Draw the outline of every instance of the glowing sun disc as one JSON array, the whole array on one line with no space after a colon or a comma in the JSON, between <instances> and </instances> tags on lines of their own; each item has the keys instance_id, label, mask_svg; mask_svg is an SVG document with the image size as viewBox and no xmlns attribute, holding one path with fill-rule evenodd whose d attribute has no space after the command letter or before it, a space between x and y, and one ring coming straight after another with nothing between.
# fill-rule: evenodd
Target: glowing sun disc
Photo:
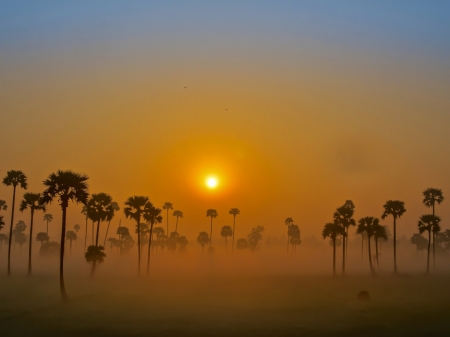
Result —
<instances>
[{"instance_id":1,"label":"glowing sun disc","mask_svg":"<svg viewBox=\"0 0 450 337\"><path fill-rule=\"evenodd\" d=\"M209 188L213 188L217 187L218 183L218 179L214 177L208 177L206 180L206 184Z\"/></svg>"}]
</instances>

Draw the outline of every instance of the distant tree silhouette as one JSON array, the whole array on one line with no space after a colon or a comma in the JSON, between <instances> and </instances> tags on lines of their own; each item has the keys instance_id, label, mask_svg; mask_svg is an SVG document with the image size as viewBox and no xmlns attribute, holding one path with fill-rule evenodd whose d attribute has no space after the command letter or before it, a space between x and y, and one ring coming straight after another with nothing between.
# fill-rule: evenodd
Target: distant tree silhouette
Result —
<instances>
[{"instance_id":1,"label":"distant tree silhouette","mask_svg":"<svg viewBox=\"0 0 450 337\"><path fill-rule=\"evenodd\" d=\"M157 238L157 242L159 247L160 247L161 251L163 252L167 244L168 238L168 236L164 234L160 234Z\"/></svg>"},{"instance_id":2,"label":"distant tree silhouette","mask_svg":"<svg viewBox=\"0 0 450 337\"><path fill-rule=\"evenodd\" d=\"M14 170L8 171L6 176L3 180L3 184L6 186L13 186L12 208L11 213L10 231L9 236L8 253L8 257L7 272L9 277L11 274L11 263L10 259L11 251L11 242L13 234L12 232L13 230L14 216L15 202L16 190L17 186L25 190L28 188L27 178L22 171Z\"/></svg>"},{"instance_id":3,"label":"distant tree silhouette","mask_svg":"<svg viewBox=\"0 0 450 337\"><path fill-rule=\"evenodd\" d=\"M120 254L122 255L123 242L123 238L126 236L130 236L130 235L129 231L127 227L124 227L119 225L119 226L116 233L117 234L119 235L120 247Z\"/></svg>"},{"instance_id":4,"label":"distant tree silhouette","mask_svg":"<svg viewBox=\"0 0 450 337\"><path fill-rule=\"evenodd\" d=\"M183 213L181 211L177 210L176 209L173 213L173 216L177 217L176 218L176 227L175 232L177 232L178 223L178 219L181 218L183 218Z\"/></svg>"},{"instance_id":5,"label":"distant tree silhouette","mask_svg":"<svg viewBox=\"0 0 450 337\"><path fill-rule=\"evenodd\" d=\"M336 243L339 236L344 236L345 234L344 228L336 221L325 224L322 235L323 239L330 238L333 244L333 274L335 277L336 273Z\"/></svg>"},{"instance_id":6,"label":"distant tree silhouette","mask_svg":"<svg viewBox=\"0 0 450 337\"><path fill-rule=\"evenodd\" d=\"M0 233L0 252L3 244L3 241L7 242L8 240L8 236L6 234L2 233ZM0 217L0 225L1 225L2 221L4 226L3 217Z\"/></svg>"},{"instance_id":7,"label":"distant tree silhouette","mask_svg":"<svg viewBox=\"0 0 450 337\"><path fill-rule=\"evenodd\" d=\"M44 214L43 219L45 221L46 221L46 232L48 235L48 224L53 221L53 215L51 214Z\"/></svg>"},{"instance_id":8,"label":"distant tree silhouette","mask_svg":"<svg viewBox=\"0 0 450 337\"><path fill-rule=\"evenodd\" d=\"M162 223L161 209L155 207L153 204L149 203L143 216L145 221L150 225L149 232L149 242L148 246L147 263L147 268L146 273L148 277L149 274L150 260L150 256L152 241L154 226L155 224L159 224ZM178 216L177 218L177 223L178 221Z\"/></svg>"},{"instance_id":9,"label":"distant tree silhouette","mask_svg":"<svg viewBox=\"0 0 450 337\"><path fill-rule=\"evenodd\" d=\"M181 236L176 232L172 232L167 240L166 244L168 249L168 251L174 252L177 250L178 240L178 238Z\"/></svg>"},{"instance_id":10,"label":"distant tree silhouette","mask_svg":"<svg viewBox=\"0 0 450 337\"><path fill-rule=\"evenodd\" d=\"M291 217L287 217L285 221L285 225L287 225L287 253L289 253L290 236L289 227L290 229L291 223L292 225L294 221Z\"/></svg>"},{"instance_id":11,"label":"distant tree silhouette","mask_svg":"<svg viewBox=\"0 0 450 337\"><path fill-rule=\"evenodd\" d=\"M86 251L87 244L87 240L88 224L88 218L89 220L88 214L88 210L86 205L85 204L82 208L81 212L85 217L85 232L84 247L84 251Z\"/></svg>"},{"instance_id":12,"label":"distant tree silhouette","mask_svg":"<svg viewBox=\"0 0 450 337\"><path fill-rule=\"evenodd\" d=\"M181 252L179 253L187 251L186 250L186 247L188 244L189 243L186 237L184 236L179 236L177 239L178 247L179 245L178 252Z\"/></svg>"},{"instance_id":13,"label":"distant tree silhouette","mask_svg":"<svg viewBox=\"0 0 450 337\"><path fill-rule=\"evenodd\" d=\"M262 234L264 231L264 227L260 226L256 226L258 227L253 228L251 232L247 237L248 243L248 247L253 251L257 250L258 244L262 239Z\"/></svg>"},{"instance_id":14,"label":"distant tree silhouette","mask_svg":"<svg viewBox=\"0 0 450 337\"><path fill-rule=\"evenodd\" d=\"M209 248L211 248L212 236L212 221L214 217L215 219L218 215L217 211L214 209L208 209L206 215L208 217L210 217L211 221L211 226L209 240L210 238L209 244Z\"/></svg>"},{"instance_id":15,"label":"distant tree silhouette","mask_svg":"<svg viewBox=\"0 0 450 337\"><path fill-rule=\"evenodd\" d=\"M60 249L60 245L58 242L52 241L48 241L46 242L45 242L41 245L39 254L44 257L56 257L59 255Z\"/></svg>"},{"instance_id":16,"label":"distant tree silhouette","mask_svg":"<svg viewBox=\"0 0 450 337\"><path fill-rule=\"evenodd\" d=\"M24 233L27 227L24 221L20 220L16 223L16 224L13 231L14 243L15 243L19 244L20 248L20 251L22 251L22 246L25 242L26 244L26 238L27 240L25 233Z\"/></svg>"},{"instance_id":17,"label":"distant tree silhouette","mask_svg":"<svg viewBox=\"0 0 450 337\"><path fill-rule=\"evenodd\" d=\"M53 199L57 197L62 210L62 225L60 251L60 288L62 300L66 302L69 300L66 291L64 281L64 256L67 208L70 200L71 202L86 204L88 199L88 186L87 184L88 176L68 170L66 171L59 170L55 173L52 173L43 183L47 188L42 194L41 203L45 205L51 203Z\"/></svg>"},{"instance_id":18,"label":"distant tree silhouette","mask_svg":"<svg viewBox=\"0 0 450 337\"><path fill-rule=\"evenodd\" d=\"M344 234L342 236L343 246L342 244L343 250L342 271L342 275L345 275L346 260L347 240L349 226L353 226L357 225L353 217L355 206L351 200L347 200L344 205L336 209L335 213L333 215L334 221L335 221L342 226L344 230Z\"/></svg>"},{"instance_id":19,"label":"distant tree silhouette","mask_svg":"<svg viewBox=\"0 0 450 337\"><path fill-rule=\"evenodd\" d=\"M416 234L413 234L410 240L412 244L416 245L416 251L419 252L424 250L427 249L428 244L428 240L418 233L414 233Z\"/></svg>"},{"instance_id":20,"label":"distant tree silhouette","mask_svg":"<svg viewBox=\"0 0 450 337\"><path fill-rule=\"evenodd\" d=\"M366 231L367 235L368 247L369 263L372 276L373 275L375 275L375 271L373 267L372 261L371 248L371 239L374 234L374 229L377 225L378 226L382 227L379 225L379 220L380 219L368 216L361 218L358 222L357 233L359 234Z\"/></svg>"},{"instance_id":21,"label":"distant tree silhouette","mask_svg":"<svg viewBox=\"0 0 450 337\"><path fill-rule=\"evenodd\" d=\"M397 267L396 252L396 223L397 219L401 217L406 211L405 205L403 201L395 200L388 200L383 207L384 207L384 212L380 218L385 219L388 215L392 215L393 219L393 233L394 253L394 274L398 273Z\"/></svg>"},{"instance_id":22,"label":"distant tree silhouette","mask_svg":"<svg viewBox=\"0 0 450 337\"><path fill-rule=\"evenodd\" d=\"M46 207L40 203L40 199L41 195L38 193L25 193L22 201L20 205L20 211L22 212L27 209L30 209L30 225L29 244L28 267L27 275L32 275L32 244L33 230L34 212L40 210L46 212Z\"/></svg>"},{"instance_id":23,"label":"distant tree silhouette","mask_svg":"<svg viewBox=\"0 0 450 337\"><path fill-rule=\"evenodd\" d=\"M146 210L150 204L148 197L142 196L133 196L129 197L125 203L124 211L126 218L130 218L136 221L137 229ZM140 244L141 246L140 235L140 231L138 231L138 275L140 275L141 255L141 251Z\"/></svg>"},{"instance_id":24,"label":"distant tree silhouette","mask_svg":"<svg viewBox=\"0 0 450 337\"><path fill-rule=\"evenodd\" d=\"M156 244L155 246L156 248L160 246L160 236L165 234L165 232L163 228L161 227L155 227L153 231L154 235L156 235Z\"/></svg>"},{"instance_id":25,"label":"distant tree silhouette","mask_svg":"<svg viewBox=\"0 0 450 337\"><path fill-rule=\"evenodd\" d=\"M69 252L71 252L72 248L72 242L73 240L77 240L77 236L75 232L73 231L67 231L66 234L66 240L69 240L70 242L70 247Z\"/></svg>"},{"instance_id":26,"label":"distant tree silhouette","mask_svg":"<svg viewBox=\"0 0 450 337\"><path fill-rule=\"evenodd\" d=\"M290 239L290 243L293 251L297 248L295 247L301 243L300 232L300 231L297 225L291 224L289 227L289 232L288 232Z\"/></svg>"},{"instance_id":27,"label":"distant tree silhouette","mask_svg":"<svg viewBox=\"0 0 450 337\"><path fill-rule=\"evenodd\" d=\"M140 243L141 255L142 253L143 246L144 246L149 242L147 234L150 231L148 230L149 226L145 223L142 223L142 221L139 225ZM136 228L135 233L138 234L138 228Z\"/></svg>"},{"instance_id":28,"label":"distant tree silhouette","mask_svg":"<svg viewBox=\"0 0 450 337\"><path fill-rule=\"evenodd\" d=\"M227 237L234 235L233 234L233 232L230 226L223 226L221 230L221 236L225 238L226 248L227 250Z\"/></svg>"},{"instance_id":29,"label":"distant tree silhouette","mask_svg":"<svg viewBox=\"0 0 450 337\"><path fill-rule=\"evenodd\" d=\"M41 232L37 233L36 237L36 241L39 241L41 244L41 248L43 243L49 241L49 237L47 233L45 232Z\"/></svg>"},{"instance_id":30,"label":"distant tree silhouette","mask_svg":"<svg viewBox=\"0 0 450 337\"><path fill-rule=\"evenodd\" d=\"M123 250L123 251L127 252L134 246L135 242L131 236L129 235L124 235L122 239L121 246Z\"/></svg>"},{"instance_id":31,"label":"distant tree silhouette","mask_svg":"<svg viewBox=\"0 0 450 337\"><path fill-rule=\"evenodd\" d=\"M112 248L115 247L118 249L120 248L120 240L119 240L115 238L110 237L107 241L110 242L110 248L112 253Z\"/></svg>"},{"instance_id":32,"label":"distant tree silhouette","mask_svg":"<svg viewBox=\"0 0 450 337\"><path fill-rule=\"evenodd\" d=\"M448 229L443 232L438 234L438 235L436 238L438 244L440 248L444 251L448 253L450 249L450 229Z\"/></svg>"},{"instance_id":33,"label":"distant tree silhouette","mask_svg":"<svg viewBox=\"0 0 450 337\"><path fill-rule=\"evenodd\" d=\"M74 226L74 230L76 234L77 234L81 227L79 226L81 225L75 224Z\"/></svg>"},{"instance_id":34,"label":"distant tree silhouette","mask_svg":"<svg viewBox=\"0 0 450 337\"><path fill-rule=\"evenodd\" d=\"M110 207L106 221L108 221L108 224L105 236L104 242L104 246L106 246L106 242L108 235L110 224L116 212L120 210L120 208L117 202L112 201L110 205Z\"/></svg>"},{"instance_id":35,"label":"distant tree silhouette","mask_svg":"<svg viewBox=\"0 0 450 337\"><path fill-rule=\"evenodd\" d=\"M7 205L6 201L2 200L0 200L0 211L5 210L7 210Z\"/></svg>"},{"instance_id":36,"label":"distant tree silhouette","mask_svg":"<svg viewBox=\"0 0 450 337\"><path fill-rule=\"evenodd\" d=\"M173 208L173 204L169 202L165 202L163 206L163 209L166 210L166 223L167 229L166 227L167 232L166 232L169 236L169 210L172 210Z\"/></svg>"},{"instance_id":37,"label":"distant tree silhouette","mask_svg":"<svg viewBox=\"0 0 450 337\"><path fill-rule=\"evenodd\" d=\"M232 241L232 253L234 250L234 244L235 230L236 216L240 214L240 210L237 208L232 208L229 210L229 214L233 215L233 229L232 234L233 232Z\"/></svg>"},{"instance_id":38,"label":"distant tree silhouette","mask_svg":"<svg viewBox=\"0 0 450 337\"><path fill-rule=\"evenodd\" d=\"M422 192L424 197L423 202L426 207L431 207L432 209L432 215L435 215L435 206L436 204L440 205L444 200L443 193L441 189L431 188L429 188ZM435 269L435 246L436 236L437 232L433 232L432 234L433 244L432 242L433 248L433 266Z\"/></svg>"},{"instance_id":39,"label":"distant tree silhouette","mask_svg":"<svg viewBox=\"0 0 450 337\"><path fill-rule=\"evenodd\" d=\"M237 249L242 250L247 249L248 247L248 243L247 239L243 238L237 240L237 244L236 245Z\"/></svg>"},{"instance_id":40,"label":"distant tree silhouette","mask_svg":"<svg viewBox=\"0 0 450 337\"><path fill-rule=\"evenodd\" d=\"M379 269L379 260L378 241L380 239L387 240L388 238L386 228L385 226L380 225L379 221L373 223L373 236L375 241L376 257L377 266Z\"/></svg>"},{"instance_id":41,"label":"distant tree silhouette","mask_svg":"<svg viewBox=\"0 0 450 337\"><path fill-rule=\"evenodd\" d=\"M202 249L202 254L204 251L204 246L210 242L210 238L208 234L209 233L204 232L200 232L197 238L197 242L201 245Z\"/></svg>"},{"instance_id":42,"label":"distant tree silhouette","mask_svg":"<svg viewBox=\"0 0 450 337\"><path fill-rule=\"evenodd\" d=\"M85 254L85 258L87 262L93 265L93 267L91 270L91 277L93 277L95 272L94 271L94 265L100 264L104 262L104 257L105 259L106 255L104 252L104 247L102 246L96 246L90 245L92 246L89 246L86 253Z\"/></svg>"},{"instance_id":43,"label":"distant tree silhouette","mask_svg":"<svg viewBox=\"0 0 450 337\"><path fill-rule=\"evenodd\" d=\"M428 215L422 215L419 220L418 223L418 227L420 235L421 234L428 230L428 242L427 263L427 268L426 273L429 274L430 256L430 249L431 237L432 233L439 232L440 228L439 224L441 220L440 217L430 214L426 214Z\"/></svg>"}]
</instances>

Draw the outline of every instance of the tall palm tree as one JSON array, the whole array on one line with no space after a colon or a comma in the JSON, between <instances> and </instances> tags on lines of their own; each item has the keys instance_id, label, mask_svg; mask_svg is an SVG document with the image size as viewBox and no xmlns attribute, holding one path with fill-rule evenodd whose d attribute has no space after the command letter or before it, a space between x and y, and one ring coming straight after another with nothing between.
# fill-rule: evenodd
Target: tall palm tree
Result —
<instances>
[{"instance_id":1,"label":"tall palm tree","mask_svg":"<svg viewBox=\"0 0 450 337\"><path fill-rule=\"evenodd\" d=\"M227 251L227 237L232 236L233 234L233 232L230 226L226 225L227 226L223 226L221 230L221 236L225 238L226 248Z\"/></svg>"},{"instance_id":2,"label":"tall palm tree","mask_svg":"<svg viewBox=\"0 0 450 337\"><path fill-rule=\"evenodd\" d=\"M30 209L31 216L30 223L29 249L28 262L28 270L27 274L30 275L32 274L32 250L33 232L33 228L34 212L38 210L46 211L45 205L40 204L40 199L41 195L38 193L25 193L22 201L20 205L20 211L22 212L27 209Z\"/></svg>"},{"instance_id":3,"label":"tall palm tree","mask_svg":"<svg viewBox=\"0 0 450 337\"><path fill-rule=\"evenodd\" d=\"M8 247L8 264L7 271L9 277L11 274L11 267L10 262L11 246L12 234L14 218L15 201L16 191L17 185L21 188L26 190L28 186L27 178L23 172L18 170L9 170L6 176L3 180L3 184L7 186L13 186L13 195L11 215L10 231Z\"/></svg>"},{"instance_id":4,"label":"tall palm tree","mask_svg":"<svg viewBox=\"0 0 450 337\"><path fill-rule=\"evenodd\" d=\"M351 200L347 200L344 205L336 209L335 213L333 215L334 220L338 222L342 226L344 230L344 234L342 239L343 246L342 244L343 249L342 270L342 274L345 275L346 259L346 247L348 234L348 230L349 226L354 226L357 224L353 218L354 210L355 206Z\"/></svg>"},{"instance_id":5,"label":"tall palm tree","mask_svg":"<svg viewBox=\"0 0 450 337\"><path fill-rule=\"evenodd\" d=\"M232 208L229 210L229 214L233 215L233 229L232 234L233 232L232 239L232 253L234 250L234 242L235 230L236 216L240 214L240 210L237 208Z\"/></svg>"},{"instance_id":6,"label":"tall palm tree","mask_svg":"<svg viewBox=\"0 0 450 337\"><path fill-rule=\"evenodd\" d=\"M379 270L379 259L378 244L378 240L381 239L387 240L388 238L386 228L385 226L380 225L379 221L373 224L373 236L375 240L376 258L377 266Z\"/></svg>"},{"instance_id":7,"label":"tall palm tree","mask_svg":"<svg viewBox=\"0 0 450 337\"><path fill-rule=\"evenodd\" d=\"M423 232L428 231L428 243L427 264L427 269L426 273L429 274L430 254L431 234L432 232L436 232L440 230L440 228L439 224L441 220L440 217L436 216L432 214L427 214L429 215L423 215L421 216L419 221L418 222L418 227L420 234L425 233Z\"/></svg>"},{"instance_id":8,"label":"tall palm tree","mask_svg":"<svg viewBox=\"0 0 450 337\"><path fill-rule=\"evenodd\" d=\"M331 239L333 246L333 276L336 276L336 240L337 240L339 236L343 236L345 233L343 228L338 222L334 221L326 224L325 225L322 232L322 236L324 239L329 238Z\"/></svg>"},{"instance_id":9,"label":"tall palm tree","mask_svg":"<svg viewBox=\"0 0 450 337\"><path fill-rule=\"evenodd\" d=\"M179 218L183 218L183 213L181 211L177 210L176 209L173 213L173 216L177 217L176 218L176 227L175 232L177 232L178 220Z\"/></svg>"},{"instance_id":10,"label":"tall palm tree","mask_svg":"<svg viewBox=\"0 0 450 337\"><path fill-rule=\"evenodd\" d=\"M110 205L108 215L106 221L107 219L108 223L107 230L105 235L104 246L106 245L106 242L110 225L110 223L114 216L116 212L120 210L120 208L117 202L112 201Z\"/></svg>"},{"instance_id":11,"label":"tall palm tree","mask_svg":"<svg viewBox=\"0 0 450 337\"><path fill-rule=\"evenodd\" d=\"M432 215L435 215L435 204L437 203L438 205L442 203L444 199L442 190L440 189L433 188L429 188L422 192L424 197L423 202L426 207L432 207ZM434 231L432 236L433 242L433 266L435 269L435 239L436 235Z\"/></svg>"},{"instance_id":12,"label":"tall palm tree","mask_svg":"<svg viewBox=\"0 0 450 337\"><path fill-rule=\"evenodd\" d=\"M43 220L46 221L46 227L47 227L46 232L48 235L48 227L49 221L50 223L53 219L53 215L51 214L44 214Z\"/></svg>"},{"instance_id":13,"label":"tall palm tree","mask_svg":"<svg viewBox=\"0 0 450 337\"><path fill-rule=\"evenodd\" d=\"M382 227L379 224L379 218L369 217L370 216L362 218L358 221L357 233L360 234L363 232L367 232L368 249L369 263L372 276L376 274L374 268L373 269L371 250L371 239L374 234L374 226L378 226Z\"/></svg>"},{"instance_id":14,"label":"tall palm tree","mask_svg":"<svg viewBox=\"0 0 450 337\"><path fill-rule=\"evenodd\" d=\"M63 302L67 302L69 300L66 292L64 281L64 257L66 226L67 209L70 201L77 203L86 204L89 197L87 179L88 181L88 176L74 172L70 170L59 170L55 173L53 173L42 183L48 188L42 193L41 204L45 205L51 203L57 197L62 210L62 225L60 251L60 290Z\"/></svg>"},{"instance_id":15,"label":"tall palm tree","mask_svg":"<svg viewBox=\"0 0 450 337\"><path fill-rule=\"evenodd\" d=\"M170 232L169 231L169 210L172 210L173 208L173 204L169 202L165 202L163 206L163 209L166 210L166 218L167 234L168 236Z\"/></svg>"},{"instance_id":16,"label":"tall palm tree","mask_svg":"<svg viewBox=\"0 0 450 337\"><path fill-rule=\"evenodd\" d=\"M212 236L212 221L214 217L215 219L218 215L217 211L214 209L208 209L206 213L206 216L211 218L211 224L210 235L209 240L210 238L209 244L209 248L211 248Z\"/></svg>"},{"instance_id":17,"label":"tall palm tree","mask_svg":"<svg viewBox=\"0 0 450 337\"><path fill-rule=\"evenodd\" d=\"M145 212L145 210L149 205L149 201L148 197L144 196L132 196L127 199L125 203L124 212L125 216L136 221L136 228L139 229L139 225L142 218ZM141 255L141 249L140 247L141 243L140 232L138 229L138 275L140 275Z\"/></svg>"},{"instance_id":18,"label":"tall palm tree","mask_svg":"<svg viewBox=\"0 0 450 337\"><path fill-rule=\"evenodd\" d=\"M85 234L84 247L84 251L86 251L87 244L87 240L88 222L88 218L89 220L88 214L88 210L86 205L85 204L82 208L81 212L85 217Z\"/></svg>"},{"instance_id":19,"label":"tall palm tree","mask_svg":"<svg viewBox=\"0 0 450 337\"><path fill-rule=\"evenodd\" d=\"M150 257L151 246L152 242L153 230L154 225L158 223L158 224L162 223L161 209L154 207L153 204L149 203L146 208L145 212L143 216L144 218L150 226L149 233L149 237L147 267L146 274L149 275ZM177 233L176 230L175 233Z\"/></svg>"},{"instance_id":20,"label":"tall palm tree","mask_svg":"<svg viewBox=\"0 0 450 337\"><path fill-rule=\"evenodd\" d=\"M285 222L284 222L287 227L287 253L289 253L290 233L289 228L290 230L291 223L292 225L294 221L291 217L287 217L289 218L286 218Z\"/></svg>"},{"instance_id":21,"label":"tall palm tree","mask_svg":"<svg viewBox=\"0 0 450 337\"><path fill-rule=\"evenodd\" d=\"M403 201L395 200L389 200L383 205L384 209L384 212L380 218L385 219L388 215L392 215L393 219L393 233L394 253L394 274L398 273L397 267L396 256L396 223L397 219L401 217L406 211L405 204Z\"/></svg>"}]
</instances>

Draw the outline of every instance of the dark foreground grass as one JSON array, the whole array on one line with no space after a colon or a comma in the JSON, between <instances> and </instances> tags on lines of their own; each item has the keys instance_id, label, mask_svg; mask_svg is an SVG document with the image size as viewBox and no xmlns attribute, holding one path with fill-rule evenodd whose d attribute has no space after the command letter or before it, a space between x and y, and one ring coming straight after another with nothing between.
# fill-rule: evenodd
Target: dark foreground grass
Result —
<instances>
[{"instance_id":1,"label":"dark foreground grass","mask_svg":"<svg viewBox=\"0 0 450 337\"><path fill-rule=\"evenodd\" d=\"M139 279L106 277L93 280L68 274L67 287L72 302L63 305L59 298L57 277L38 275L31 278L24 277L0 278L1 293L0 304L1 329L3 336L347 336L450 336L450 276L353 277L337 278L302 276L204 276L196 278L191 276L173 276L169 278L154 276L150 279L143 277ZM370 302L358 302L356 296L360 290L368 290L372 298Z\"/></svg>"}]
</instances>

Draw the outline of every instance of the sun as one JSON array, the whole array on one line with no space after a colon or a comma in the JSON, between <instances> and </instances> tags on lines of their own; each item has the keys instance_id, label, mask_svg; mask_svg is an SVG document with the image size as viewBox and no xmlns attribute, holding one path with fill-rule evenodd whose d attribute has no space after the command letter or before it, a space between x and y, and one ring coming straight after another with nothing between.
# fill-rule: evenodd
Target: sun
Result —
<instances>
[{"instance_id":1,"label":"sun","mask_svg":"<svg viewBox=\"0 0 450 337\"><path fill-rule=\"evenodd\" d=\"M210 176L206 178L206 181L205 181L208 188L213 189L217 187L218 185L218 180L217 178L213 176Z\"/></svg>"}]
</instances>

